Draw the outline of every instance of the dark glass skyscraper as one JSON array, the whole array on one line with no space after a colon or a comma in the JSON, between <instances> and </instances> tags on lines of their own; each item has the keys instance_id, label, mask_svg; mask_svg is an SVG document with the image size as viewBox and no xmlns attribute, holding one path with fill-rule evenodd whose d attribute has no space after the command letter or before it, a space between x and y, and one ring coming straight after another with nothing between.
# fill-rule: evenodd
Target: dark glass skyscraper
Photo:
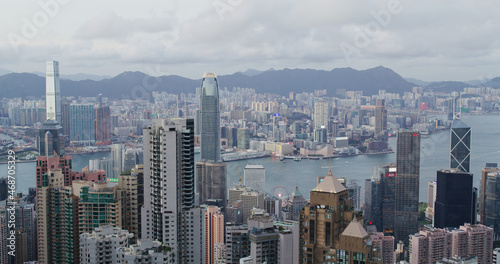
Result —
<instances>
[{"instance_id":1,"label":"dark glass skyscraper","mask_svg":"<svg viewBox=\"0 0 500 264\"><path fill-rule=\"evenodd\" d=\"M447 169L437 171L437 187L434 214L434 226L437 228L444 228L446 227L457 228L465 223L475 224L473 209L473 175L470 173L464 172L458 169Z\"/></svg>"},{"instance_id":2,"label":"dark glass skyscraper","mask_svg":"<svg viewBox=\"0 0 500 264\"><path fill-rule=\"evenodd\" d=\"M484 225L494 228L495 235L499 236L500 232L500 198L498 194L500 193L500 171L495 171L487 172L486 177L485 189L483 191L485 195L485 199L484 204L480 205L484 208L484 213L481 218Z\"/></svg>"},{"instance_id":3,"label":"dark glass skyscraper","mask_svg":"<svg viewBox=\"0 0 500 264\"><path fill-rule=\"evenodd\" d=\"M418 226L419 179L420 157L420 132L416 131L405 131L397 132L397 154L396 197L395 219L394 228L395 241L403 241L407 246L409 241L409 235L418 232Z\"/></svg>"},{"instance_id":4,"label":"dark glass skyscraper","mask_svg":"<svg viewBox=\"0 0 500 264\"><path fill-rule=\"evenodd\" d=\"M203 77L201 87L200 109L201 125L201 159L207 161L216 162L220 162L220 123L219 100L219 90L217 78L215 74L210 72L206 72Z\"/></svg>"},{"instance_id":5,"label":"dark glass skyscraper","mask_svg":"<svg viewBox=\"0 0 500 264\"><path fill-rule=\"evenodd\" d=\"M39 130L37 139L39 154L41 156L50 156L57 155L64 156L64 149L65 143L63 134L63 129L61 125L55 120L47 120L43 125L41 129Z\"/></svg>"},{"instance_id":6,"label":"dark glass skyscraper","mask_svg":"<svg viewBox=\"0 0 500 264\"><path fill-rule=\"evenodd\" d=\"M396 197L396 188L395 188L397 169L395 163L390 163L378 169L376 177L366 180L365 184L365 214L364 218L366 223L369 225L375 225L378 231L383 233L388 236L393 236L394 230L395 201Z\"/></svg>"},{"instance_id":7,"label":"dark glass skyscraper","mask_svg":"<svg viewBox=\"0 0 500 264\"><path fill-rule=\"evenodd\" d=\"M464 172L470 172L470 157L471 127L466 124L460 119L455 119L451 127L451 135L450 168L456 168Z\"/></svg>"}]
</instances>

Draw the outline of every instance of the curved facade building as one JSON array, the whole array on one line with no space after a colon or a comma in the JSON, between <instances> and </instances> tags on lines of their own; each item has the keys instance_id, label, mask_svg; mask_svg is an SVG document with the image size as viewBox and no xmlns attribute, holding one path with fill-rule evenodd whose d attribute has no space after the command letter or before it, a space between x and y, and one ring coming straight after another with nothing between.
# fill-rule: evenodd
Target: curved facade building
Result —
<instances>
[{"instance_id":1,"label":"curved facade building","mask_svg":"<svg viewBox=\"0 0 500 264\"><path fill-rule=\"evenodd\" d=\"M210 72L204 74L201 85L200 111L201 123L201 159L203 160L215 162L220 162L220 122L219 99L219 90L217 78L215 74Z\"/></svg>"}]
</instances>

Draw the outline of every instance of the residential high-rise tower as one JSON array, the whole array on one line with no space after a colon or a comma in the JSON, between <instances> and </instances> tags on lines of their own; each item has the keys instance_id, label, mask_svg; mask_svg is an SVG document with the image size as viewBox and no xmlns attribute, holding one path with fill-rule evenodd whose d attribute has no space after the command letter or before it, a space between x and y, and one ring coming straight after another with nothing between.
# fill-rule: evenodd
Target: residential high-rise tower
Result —
<instances>
[{"instance_id":1,"label":"residential high-rise tower","mask_svg":"<svg viewBox=\"0 0 500 264\"><path fill-rule=\"evenodd\" d=\"M194 151L194 119L154 119L149 127L144 129L144 205L141 212L142 238L157 240L170 247L178 258L178 263L189 262L195 257L200 258L202 254L191 249L193 247L200 251L202 246L191 239L201 240L201 232L200 227L203 217L202 213L189 211L195 206ZM196 236L190 233L189 227L196 227L200 233Z\"/></svg>"},{"instance_id":2,"label":"residential high-rise tower","mask_svg":"<svg viewBox=\"0 0 500 264\"><path fill-rule=\"evenodd\" d=\"M322 128L327 128L328 126L328 122L330 114L329 113L329 102L327 101L318 101L314 103L314 127L315 129Z\"/></svg>"}]
</instances>

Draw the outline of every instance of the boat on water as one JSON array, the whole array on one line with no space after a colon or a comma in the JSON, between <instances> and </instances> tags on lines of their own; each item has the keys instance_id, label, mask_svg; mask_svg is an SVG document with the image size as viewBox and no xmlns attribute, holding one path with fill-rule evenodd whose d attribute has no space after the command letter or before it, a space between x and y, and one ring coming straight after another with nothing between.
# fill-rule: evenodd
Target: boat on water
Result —
<instances>
[{"instance_id":1,"label":"boat on water","mask_svg":"<svg viewBox=\"0 0 500 264\"><path fill-rule=\"evenodd\" d=\"M295 156L294 159L294 161L299 162L301 161L302 157L300 156Z\"/></svg>"}]
</instances>

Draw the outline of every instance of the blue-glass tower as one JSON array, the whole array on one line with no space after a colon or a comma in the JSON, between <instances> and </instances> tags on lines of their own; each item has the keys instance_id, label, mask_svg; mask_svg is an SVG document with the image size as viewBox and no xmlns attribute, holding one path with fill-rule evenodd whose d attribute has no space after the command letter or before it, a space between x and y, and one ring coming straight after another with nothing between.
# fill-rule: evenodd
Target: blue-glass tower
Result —
<instances>
[{"instance_id":1,"label":"blue-glass tower","mask_svg":"<svg viewBox=\"0 0 500 264\"><path fill-rule=\"evenodd\" d=\"M212 162L220 162L220 122L219 99L219 90L217 78L215 74L210 72L204 74L201 85L200 111L201 123L201 159Z\"/></svg>"}]
</instances>

